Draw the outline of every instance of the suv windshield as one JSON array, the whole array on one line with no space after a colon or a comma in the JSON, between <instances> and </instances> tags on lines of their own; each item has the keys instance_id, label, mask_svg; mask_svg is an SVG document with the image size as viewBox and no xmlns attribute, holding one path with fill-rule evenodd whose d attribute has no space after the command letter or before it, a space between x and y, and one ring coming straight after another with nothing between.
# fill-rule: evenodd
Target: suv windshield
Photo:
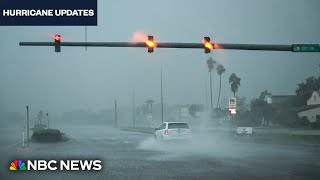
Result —
<instances>
[{"instance_id":1,"label":"suv windshield","mask_svg":"<svg viewBox=\"0 0 320 180\"><path fill-rule=\"evenodd\" d=\"M185 123L169 123L168 125L168 129L175 129L182 128L189 129L189 126Z\"/></svg>"}]
</instances>

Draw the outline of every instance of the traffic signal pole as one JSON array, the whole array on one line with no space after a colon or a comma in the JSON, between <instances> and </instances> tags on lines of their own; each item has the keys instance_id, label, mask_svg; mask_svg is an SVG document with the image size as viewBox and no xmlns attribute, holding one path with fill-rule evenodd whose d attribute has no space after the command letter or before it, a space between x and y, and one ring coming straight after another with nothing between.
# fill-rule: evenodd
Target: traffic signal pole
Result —
<instances>
[{"instance_id":1,"label":"traffic signal pole","mask_svg":"<svg viewBox=\"0 0 320 180\"><path fill-rule=\"evenodd\" d=\"M209 36L205 36L202 43L177 43L155 42L153 36L147 36L147 40L144 42L87 42L87 38L85 42L61 42L61 35L57 34L53 37L55 42L20 42L19 45L22 46L55 46L55 52L59 53L61 50L61 46L69 46L93 47L147 47L149 53L153 53L155 48L193 48L204 49L206 54L211 52L211 50L216 49L246 50L276 51L306 52L320 52L320 44L294 44L288 45L266 44L237 44L219 43L211 42Z\"/></svg>"},{"instance_id":2,"label":"traffic signal pole","mask_svg":"<svg viewBox=\"0 0 320 180\"><path fill-rule=\"evenodd\" d=\"M284 45L262 44L241 44L217 43L213 43L213 49L222 49L245 50L251 50L274 51L293 51L293 46L295 45ZM62 42L61 41L60 46L64 46L85 47L147 47L146 43L144 42L139 42L135 43L131 42ZM199 49L203 49L203 43L168 43L162 42L164 43L158 42L156 48L186 48ZM22 46L53 46L56 44L53 42L20 42L19 45Z\"/></svg>"}]
</instances>

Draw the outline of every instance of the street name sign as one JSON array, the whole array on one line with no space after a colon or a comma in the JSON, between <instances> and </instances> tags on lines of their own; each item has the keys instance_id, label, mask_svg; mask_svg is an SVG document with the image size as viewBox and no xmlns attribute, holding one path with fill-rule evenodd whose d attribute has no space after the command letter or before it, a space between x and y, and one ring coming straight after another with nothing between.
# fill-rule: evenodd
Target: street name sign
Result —
<instances>
[{"instance_id":1,"label":"street name sign","mask_svg":"<svg viewBox=\"0 0 320 180\"><path fill-rule=\"evenodd\" d=\"M320 52L320 48L319 44L293 44L293 52Z\"/></svg>"}]
</instances>

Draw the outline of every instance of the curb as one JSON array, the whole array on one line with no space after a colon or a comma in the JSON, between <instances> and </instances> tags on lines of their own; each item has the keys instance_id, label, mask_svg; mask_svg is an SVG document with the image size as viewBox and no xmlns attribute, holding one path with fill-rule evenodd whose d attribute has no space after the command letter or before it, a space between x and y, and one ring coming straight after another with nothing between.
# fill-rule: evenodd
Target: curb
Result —
<instances>
[{"instance_id":1,"label":"curb","mask_svg":"<svg viewBox=\"0 0 320 180\"><path fill-rule=\"evenodd\" d=\"M149 134L155 134L153 132L143 131L136 129L121 129L122 131L135 132Z\"/></svg>"},{"instance_id":2,"label":"curb","mask_svg":"<svg viewBox=\"0 0 320 180\"><path fill-rule=\"evenodd\" d=\"M76 142L76 139L72 138L69 138L68 140L64 142L60 142L55 144L49 145L44 145L44 147L34 147L35 144L42 144L40 143L30 142L30 147L19 147L19 145L23 142L21 141L20 141L12 145L10 145L7 149L9 150L7 151L24 152L30 152L34 150L38 150L52 148L61 146L75 142Z\"/></svg>"},{"instance_id":3,"label":"curb","mask_svg":"<svg viewBox=\"0 0 320 180\"><path fill-rule=\"evenodd\" d=\"M68 144L75 142L77 141L73 138L71 138L65 142L57 143L58 144L49 145L44 147L40 147L34 148L37 150L46 149L51 148L58 147Z\"/></svg>"}]
</instances>

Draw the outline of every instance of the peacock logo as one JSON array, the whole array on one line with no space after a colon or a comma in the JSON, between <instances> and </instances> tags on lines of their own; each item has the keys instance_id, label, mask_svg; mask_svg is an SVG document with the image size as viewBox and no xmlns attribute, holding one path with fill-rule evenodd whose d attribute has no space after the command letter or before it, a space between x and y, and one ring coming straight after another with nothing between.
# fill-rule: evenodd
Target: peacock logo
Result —
<instances>
[{"instance_id":1,"label":"peacock logo","mask_svg":"<svg viewBox=\"0 0 320 180\"><path fill-rule=\"evenodd\" d=\"M22 170L26 170L26 164L21 160L14 160L10 165L10 169L11 171Z\"/></svg>"}]
</instances>

